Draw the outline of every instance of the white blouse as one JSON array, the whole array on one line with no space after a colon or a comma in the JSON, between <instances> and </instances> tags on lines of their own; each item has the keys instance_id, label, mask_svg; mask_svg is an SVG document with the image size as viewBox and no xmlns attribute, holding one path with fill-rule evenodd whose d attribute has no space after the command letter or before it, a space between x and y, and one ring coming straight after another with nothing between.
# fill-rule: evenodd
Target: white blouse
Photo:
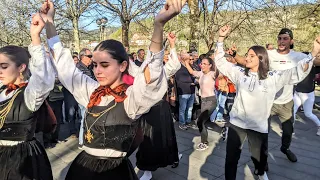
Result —
<instances>
[{"instance_id":1,"label":"white blouse","mask_svg":"<svg viewBox=\"0 0 320 180\"><path fill-rule=\"evenodd\" d=\"M217 43L215 63L219 71L226 76L235 84L237 91L233 106L230 115L230 123L244 129L249 129L263 133L268 133L268 120L276 93L285 85L294 84L303 80L309 73L312 67L313 62L313 58L310 56L298 62L297 67L291 69L280 71L269 71L267 79L260 80L258 74L250 71L248 76L246 76L243 69L227 61L224 56L223 43ZM307 71L303 71L305 63L309 63L309 67Z\"/></svg>"},{"instance_id":2,"label":"white blouse","mask_svg":"<svg viewBox=\"0 0 320 180\"><path fill-rule=\"evenodd\" d=\"M50 92L54 88L55 76L55 71L53 66L51 60L47 58L45 50L43 45L38 45L34 46L30 44L28 48L31 58L29 63L29 67L31 74L31 76L28 81L28 84L25 89L24 94L24 99L25 103L29 110L33 112L37 111L43 103L45 99L46 99ZM4 101L12 97L18 90L13 91L6 95L5 96L6 89L0 93L0 102ZM0 82L0 86L2 86L2 82Z\"/></svg>"},{"instance_id":3,"label":"white blouse","mask_svg":"<svg viewBox=\"0 0 320 180\"><path fill-rule=\"evenodd\" d=\"M124 108L129 118L134 119L138 119L143 114L147 113L153 105L154 105L162 99L167 90L167 83L165 73L163 67L163 61L164 51L162 51L155 53L148 51L146 59L134 80L134 84L127 89L126 93L127 97L124 102ZM75 65L70 52L68 49L63 48L58 35L48 40L49 47L54 52L54 63L58 73L58 77L63 86L67 88L77 101L81 105L86 107L89 102L91 94L100 86L98 82L83 74ZM99 105L100 106L105 106L114 100L114 96L103 96ZM144 70L147 65L149 67L151 80L149 84L146 83L144 75Z\"/></svg>"}]
</instances>

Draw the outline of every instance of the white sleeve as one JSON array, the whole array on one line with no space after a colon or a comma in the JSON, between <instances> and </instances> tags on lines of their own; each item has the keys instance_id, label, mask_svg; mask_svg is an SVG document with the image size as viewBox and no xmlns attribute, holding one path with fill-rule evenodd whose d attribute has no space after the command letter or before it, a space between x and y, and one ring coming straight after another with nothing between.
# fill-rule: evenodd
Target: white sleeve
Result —
<instances>
[{"instance_id":1,"label":"white sleeve","mask_svg":"<svg viewBox=\"0 0 320 180\"><path fill-rule=\"evenodd\" d=\"M63 85L74 97L78 103L85 107L88 105L90 98L91 94L93 93L95 89L99 87L99 83L88 76L82 73L75 65L70 51L62 46L62 43L61 43L58 35L48 40L49 47L53 51L54 57L54 63L58 73L58 77L60 81Z\"/></svg>"},{"instance_id":2,"label":"white sleeve","mask_svg":"<svg viewBox=\"0 0 320 180\"><path fill-rule=\"evenodd\" d=\"M28 84L24 92L24 96L26 105L32 112L34 112L39 109L42 104L49 94L52 89L53 91L55 79L55 73L54 68L50 59L46 58L46 53L44 48L42 45L32 46L34 45L29 45L28 49L31 56L31 61L30 59L29 67L31 74Z\"/></svg>"},{"instance_id":3,"label":"white sleeve","mask_svg":"<svg viewBox=\"0 0 320 180\"><path fill-rule=\"evenodd\" d=\"M233 64L227 61L225 57L224 58L225 53L223 49L223 43L219 43L218 41L217 45L214 60L215 58L215 64L220 73L221 73L226 76L235 84L237 83L239 77L243 75L244 71L244 69Z\"/></svg>"},{"instance_id":4,"label":"white sleeve","mask_svg":"<svg viewBox=\"0 0 320 180\"><path fill-rule=\"evenodd\" d=\"M133 78L134 77L141 71L143 70L140 69L142 65L140 67L135 64L134 62L129 60L129 66L128 70L129 76L130 74Z\"/></svg>"},{"instance_id":5,"label":"white sleeve","mask_svg":"<svg viewBox=\"0 0 320 180\"><path fill-rule=\"evenodd\" d=\"M168 56L169 60L168 61L165 65L164 67L167 79L169 80L169 78L175 74L181 67L181 64L178 58L178 56L175 48L172 48L170 51L170 55Z\"/></svg>"},{"instance_id":6,"label":"white sleeve","mask_svg":"<svg viewBox=\"0 0 320 180\"><path fill-rule=\"evenodd\" d=\"M293 85L298 83L302 81L310 72L313 66L313 60L316 59L312 57L310 53L307 57L300 61L298 63L296 67L287 70L279 71L273 71L269 72L269 77L273 78L274 82L275 80L275 85L280 89L285 85ZM304 66L307 64L309 64L309 69L308 67L307 71L304 71Z\"/></svg>"},{"instance_id":7,"label":"white sleeve","mask_svg":"<svg viewBox=\"0 0 320 180\"><path fill-rule=\"evenodd\" d=\"M128 88L126 92L127 96L124 102L124 106L128 116L132 119L137 119L143 114L148 112L152 106L153 106L162 99L164 95L167 91L167 86L168 88L166 76L163 67L163 60L164 52L163 50L157 53L148 52L147 57L145 61L139 69L141 70L136 74L135 79L133 85ZM144 69L148 66L150 70L150 75L151 79L150 83L146 84L144 73Z\"/></svg>"}]
</instances>

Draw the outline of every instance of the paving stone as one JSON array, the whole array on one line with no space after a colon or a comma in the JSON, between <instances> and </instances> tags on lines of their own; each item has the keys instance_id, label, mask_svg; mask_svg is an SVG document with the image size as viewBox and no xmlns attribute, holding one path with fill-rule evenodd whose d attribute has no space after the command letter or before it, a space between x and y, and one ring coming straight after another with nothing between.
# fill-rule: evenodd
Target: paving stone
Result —
<instances>
[{"instance_id":1,"label":"paving stone","mask_svg":"<svg viewBox=\"0 0 320 180\"><path fill-rule=\"evenodd\" d=\"M281 140L282 133L281 124L278 118L273 118L271 122L271 128L268 141L269 149L269 169L268 176L270 180L320 180L320 137L315 135L316 129L315 125L309 120L305 118L303 114L298 113L302 120L297 121L295 125L295 133L291 146L292 151L297 154L298 159L298 163L291 163L284 154L280 152ZM175 122L176 133L179 151L183 156L178 167L173 169L169 166L165 168L161 168L153 173L153 179L158 180L225 180L224 174L226 150L226 143L221 140L220 134L221 128L212 123L207 124L210 129L208 130L209 136L209 148L204 151L200 151L194 150L200 141L200 135L198 129L189 129L185 131L178 128L178 124ZM68 124L63 124L61 134L58 136L64 141L56 145L56 147L46 150L54 173L54 179L63 180L68 170L71 163L80 151L78 148L78 138L69 138ZM250 157L248 142L246 141L243 146L241 157L238 164L237 180L252 180L257 178L253 173L254 167ZM136 160L135 155L135 151L129 158L135 168L135 172L141 177L143 173L136 166ZM320 111L314 111L319 116L320 118ZM320 97L316 98L320 103Z\"/></svg>"}]
</instances>

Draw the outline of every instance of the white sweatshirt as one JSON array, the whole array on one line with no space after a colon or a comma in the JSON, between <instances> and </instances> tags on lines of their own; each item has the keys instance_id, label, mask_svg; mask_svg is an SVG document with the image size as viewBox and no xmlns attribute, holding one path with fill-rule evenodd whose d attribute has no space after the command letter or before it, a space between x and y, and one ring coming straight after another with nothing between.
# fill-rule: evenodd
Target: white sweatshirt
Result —
<instances>
[{"instance_id":1,"label":"white sweatshirt","mask_svg":"<svg viewBox=\"0 0 320 180\"><path fill-rule=\"evenodd\" d=\"M291 51L287 54L279 54L276 49L272 50L269 50L268 53L270 65L270 69L273 70L285 70L290 69L296 67L299 61L303 59L309 57L305 54L300 52L296 52L293 50L289 50ZM286 85L278 91L276 95L274 103L277 104L285 104L289 102L293 99L293 85Z\"/></svg>"},{"instance_id":2,"label":"white sweatshirt","mask_svg":"<svg viewBox=\"0 0 320 180\"><path fill-rule=\"evenodd\" d=\"M224 56L223 43L217 43L215 62L217 67L220 72L228 77L236 86L237 92L232 109L230 113L230 123L244 129L249 129L263 133L268 133L268 119L274 100L276 93L285 85L298 83L306 77L312 68L313 58L310 56L299 62L296 67L288 70L280 71L269 71L267 79L259 80L258 74L253 72L249 72L249 77L244 74L245 70L227 61ZM309 68L305 73L303 70L304 63L309 63Z\"/></svg>"}]
</instances>

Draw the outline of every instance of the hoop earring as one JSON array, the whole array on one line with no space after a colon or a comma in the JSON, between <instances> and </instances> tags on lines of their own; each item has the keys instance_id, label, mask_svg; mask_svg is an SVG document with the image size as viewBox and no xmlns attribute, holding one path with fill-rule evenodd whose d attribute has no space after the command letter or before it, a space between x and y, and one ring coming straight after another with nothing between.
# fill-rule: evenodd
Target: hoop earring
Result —
<instances>
[{"instance_id":1,"label":"hoop earring","mask_svg":"<svg viewBox=\"0 0 320 180\"><path fill-rule=\"evenodd\" d=\"M20 77L23 81L24 79L24 77L22 73L20 71Z\"/></svg>"}]
</instances>

